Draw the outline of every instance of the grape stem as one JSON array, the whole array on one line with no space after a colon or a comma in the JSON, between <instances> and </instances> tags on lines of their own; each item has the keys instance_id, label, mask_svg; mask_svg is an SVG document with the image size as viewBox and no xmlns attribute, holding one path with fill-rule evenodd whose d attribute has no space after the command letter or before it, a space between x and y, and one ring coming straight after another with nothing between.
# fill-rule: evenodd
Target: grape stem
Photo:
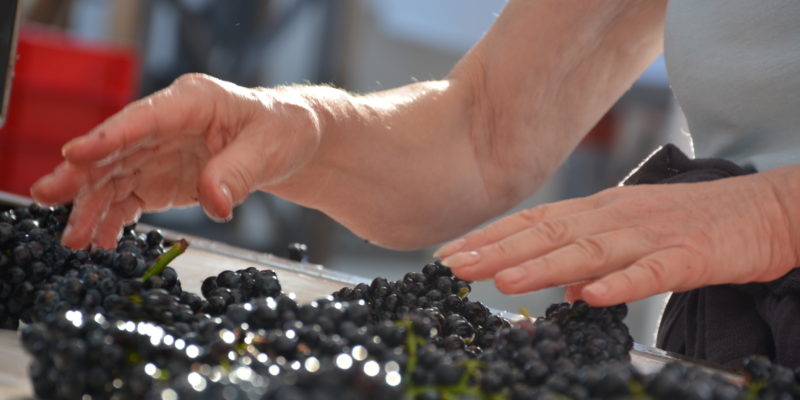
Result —
<instances>
[{"instance_id":1,"label":"grape stem","mask_svg":"<svg viewBox=\"0 0 800 400\"><path fill-rule=\"evenodd\" d=\"M152 276L160 275L169 263L175 258L186 250L189 245L188 241L184 239L180 239L172 245L168 251L157 257L153 264L147 269L140 279L143 282L147 282Z\"/></svg>"},{"instance_id":2,"label":"grape stem","mask_svg":"<svg viewBox=\"0 0 800 400\"><path fill-rule=\"evenodd\" d=\"M412 374L417 365L418 359L417 351L419 345L425 345L424 339L415 334L412 321L406 320L396 321L397 326L403 326L406 330L406 350L408 354L408 359L404 379L406 383L406 395L411 398L415 398L419 395L428 391L433 391L439 394L441 399L448 400L455 399L462 395L470 396L482 399L491 400L507 400L507 395L503 392L488 395L483 392L477 384L471 383L471 379L480 373L480 368L484 366L482 362L474 359L470 360L466 360L464 364L465 370L458 383L454 385L414 385L412 378Z\"/></svg>"}]
</instances>

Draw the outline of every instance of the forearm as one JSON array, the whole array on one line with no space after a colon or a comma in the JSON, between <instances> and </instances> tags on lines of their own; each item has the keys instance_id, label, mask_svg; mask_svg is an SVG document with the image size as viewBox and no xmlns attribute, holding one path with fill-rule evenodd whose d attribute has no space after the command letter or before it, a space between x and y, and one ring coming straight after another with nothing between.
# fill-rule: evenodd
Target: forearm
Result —
<instances>
[{"instance_id":1,"label":"forearm","mask_svg":"<svg viewBox=\"0 0 800 400\"><path fill-rule=\"evenodd\" d=\"M321 140L318 153L309 164L280 186L267 189L296 202L322 210L367 239L392 247L406 248L432 244L459 234L518 203L542 184L575 145L660 51L663 4L654 2L618 2L617 8L591 3L517 0L510 2L494 26L444 80L420 83L364 96L354 96L333 88L305 88L321 123Z\"/></svg>"},{"instance_id":2,"label":"forearm","mask_svg":"<svg viewBox=\"0 0 800 400\"><path fill-rule=\"evenodd\" d=\"M586 134L662 51L665 1L615 1L593 2L549 0L539 1L518 0L510 2L486 36L457 67L453 75L477 84L475 102L478 111L473 114L484 118L475 125L474 135L482 165L486 166L487 181L496 184L491 190L510 200L508 207L525 198L543 183Z\"/></svg>"},{"instance_id":3,"label":"forearm","mask_svg":"<svg viewBox=\"0 0 800 400\"><path fill-rule=\"evenodd\" d=\"M463 216L492 206L484 187L469 136L470 122L463 114L468 113L467 95L459 92L464 90L445 80L418 83L382 92L359 96L328 87L304 88L320 119L321 141L316 155L306 166L280 185L263 188L287 199L324 212L366 239L389 247L408 248L436 242L470 227L465 224L457 226Z\"/></svg>"}]
</instances>

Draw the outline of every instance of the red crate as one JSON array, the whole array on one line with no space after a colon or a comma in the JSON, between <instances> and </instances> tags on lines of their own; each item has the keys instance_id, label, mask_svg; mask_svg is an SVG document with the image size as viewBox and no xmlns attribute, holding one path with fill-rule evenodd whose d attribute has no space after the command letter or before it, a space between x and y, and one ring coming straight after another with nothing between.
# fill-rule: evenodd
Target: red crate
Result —
<instances>
[{"instance_id":1,"label":"red crate","mask_svg":"<svg viewBox=\"0 0 800 400\"><path fill-rule=\"evenodd\" d=\"M0 190L28 196L30 186L35 180L51 171L62 159L60 149L68 140L83 134L123 107L134 98L137 89L138 55L133 49L83 42L71 38L65 33L41 28L23 27L20 32L18 47L18 57L9 105L7 123L0 131Z\"/></svg>"}]
</instances>

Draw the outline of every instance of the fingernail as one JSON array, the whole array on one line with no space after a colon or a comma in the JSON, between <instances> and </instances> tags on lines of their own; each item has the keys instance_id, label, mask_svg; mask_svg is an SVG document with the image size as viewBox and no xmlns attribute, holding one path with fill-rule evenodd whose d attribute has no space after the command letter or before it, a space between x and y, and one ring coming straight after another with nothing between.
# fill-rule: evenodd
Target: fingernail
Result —
<instances>
[{"instance_id":1,"label":"fingernail","mask_svg":"<svg viewBox=\"0 0 800 400\"><path fill-rule=\"evenodd\" d=\"M604 283L600 282L596 282L587 286L584 290L588 293L594 296L602 296L606 294L609 290L608 286Z\"/></svg>"},{"instance_id":2,"label":"fingernail","mask_svg":"<svg viewBox=\"0 0 800 400\"><path fill-rule=\"evenodd\" d=\"M30 191L31 197L42 204L44 202L38 198L39 191L44 189L53 184L55 179L53 173L43 177L38 180L31 186Z\"/></svg>"},{"instance_id":3,"label":"fingernail","mask_svg":"<svg viewBox=\"0 0 800 400\"><path fill-rule=\"evenodd\" d=\"M221 192L229 203L233 206L232 201L232 197L231 192L229 188L226 184L222 183L220 185L220 190Z\"/></svg>"},{"instance_id":4,"label":"fingernail","mask_svg":"<svg viewBox=\"0 0 800 400\"><path fill-rule=\"evenodd\" d=\"M230 221L232 218L232 210L234 206L231 192L229 188L225 183L221 183L219 187L221 192L230 206L231 210L228 214L222 217L223 221L226 222Z\"/></svg>"},{"instance_id":5,"label":"fingernail","mask_svg":"<svg viewBox=\"0 0 800 400\"><path fill-rule=\"evenodd\" d=\"M474 264L478 262L480 258L479 253L475 251L466 252L458 253L452 255L442 260L441 263L443 265L452 268L459 268Z\"/></svg>"},{"instance_id":6,"label":"fingernail","mask_svg":"<svg viewBox=\"0 0 800 400\"><path fill-rule=\"evenodd\" d=\"M525 270L519 267L514 267L504 270L497 274L495 279L499 281L504 281L508 282L512 284L523 279L527 274Z\"/></svg>"},{"instance_id":7,"label":"fingernail","mask_svg":"<svg viewBox=\"0 0 800 400\"><path fill-rule=\"evenodd\" d=\"M87 140L85 136L80 136L82 137L75 138L69 141L63 145L61 151L62 157L66 158L67 154L70 150L72 148L77 144L79 144Z\"/></svg>"},{"instance_id":8,"label":"fingernail","mask_svg":"<svg viewBox=\"0 0 800 400\"><path fill-rule=\"evenodd\" d=\"M464 238L460 238L447 243L437 250L433 255L434 257L438 258L452 254L460 249L466 244L466 240Z\"/></svg>"},{"instance_id":9,"label":"fingernail","mask_svg":"<svg viewBox=\"0 0 800 400\"><path fill-rule=\"evenodd\" d=\"M38 180L31 186L30 190L31 194L33 194L48 183L49 179L49 175L44 177L43 177Z\"/></svg>"},{"instance_id":10,"label":"fingernail","mask_svg":"<svg viewBox=\"0 0 800 400\"><path fill-rule=\"evenodd\" d=\"M229 222L229 219L227 218L218 217L211 213L207 210L205 210L206 215L213 221L217 223L222 223Z\"/></svg>"}]
</instances>

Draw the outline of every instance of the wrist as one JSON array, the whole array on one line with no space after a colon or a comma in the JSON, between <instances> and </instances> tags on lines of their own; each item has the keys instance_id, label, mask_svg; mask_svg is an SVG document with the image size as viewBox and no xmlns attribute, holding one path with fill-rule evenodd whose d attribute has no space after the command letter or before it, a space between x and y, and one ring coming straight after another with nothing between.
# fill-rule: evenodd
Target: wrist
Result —
<instances>
[{"instance_id":1,"label":"wrist","mask_svg":"<svg viewBox=\"0 0 800 400\"><path fill-rule=\"evenodd\" d=\"M318 193L323 181L334 169L328 160L334 157L332 148L337 147L338 137L347 115L351 96L346 91L328 86L293 85L259 89L263 99L266 119L269 129L281 129L281 134L293 136L290 141L296 142L294 153L285 156L302 161L291 173L280 180L263 185L258 189L276 194L288 200L313 208L319 208L320 197Z\"/></svg>"},{"instance_id":2,"label":"wrist","mask_svg":"<svg viewBox=\"0 0 800 400\"><path fill-rule=\"evenodd\" d=\"M784 224L780 227L788 233L788 246L793 258L793 262L790 267L800 266L800 206L798 206L797 199L800 198L800 165L792 166L768 171L762 174L768 181L776 203L780 208Z\"/></svg>"}]
</instances>

